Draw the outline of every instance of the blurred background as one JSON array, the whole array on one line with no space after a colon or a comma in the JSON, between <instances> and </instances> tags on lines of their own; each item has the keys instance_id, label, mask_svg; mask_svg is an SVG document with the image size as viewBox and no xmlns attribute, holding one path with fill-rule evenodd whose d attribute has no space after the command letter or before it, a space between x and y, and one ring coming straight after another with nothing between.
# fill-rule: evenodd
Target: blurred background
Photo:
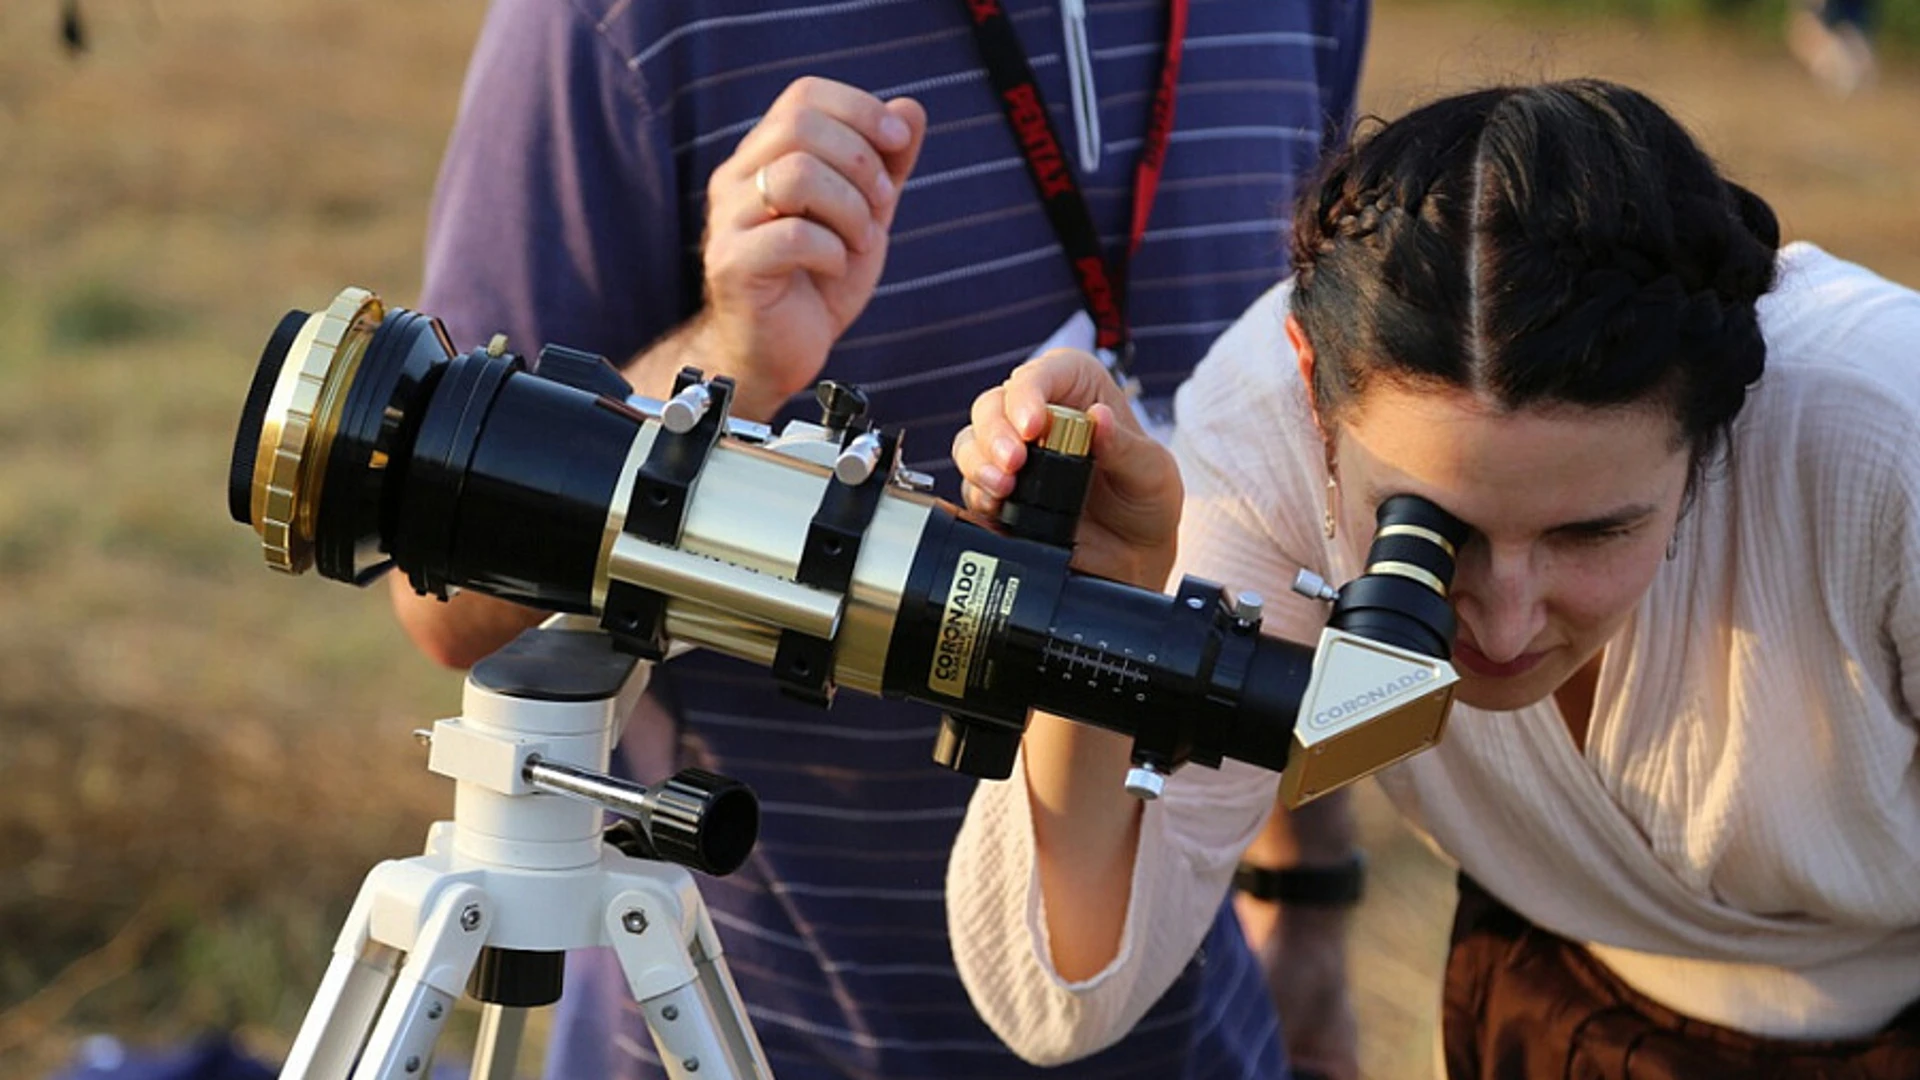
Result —
<instances>
[{"instance_id":1,"label":"blurred background","mask_svg":"<svg viewBox=\"0 0 1920 1080\"><path fill-rule=\"evenodd\" d=\"M67 1066L87 1036L110 1035L137 1049L228 1031L250 1053L277 1062L304 1013L352 894L372 862L417 853L428 821L450 810L450 787L428 774L410 731L458 709L460 679L421 660L390 620L385 595L269 573L251 534L228 520L223 489L234 423L261 347L283 310L323 306L343 284L363 284L404 305L417 291L424 212L483 5L397 0L125 0L84 4L76 27L57 0L0 3L0 836L0 1077L34 1080ZM1378 0L1362 104L1389 117L1430 96L1492 81L1594 73L1643 87L1673 108L1732 174L1775 203L1787 232L1920 287L1920 0L1879 0L1869 60L1860 40L1818 32L1779 0ZM1365 1069L1376 1080L1427 1076L1452 875L1367 790L1362 799L1374 873L1355 946Z\"/></svg>"}]
</instances>

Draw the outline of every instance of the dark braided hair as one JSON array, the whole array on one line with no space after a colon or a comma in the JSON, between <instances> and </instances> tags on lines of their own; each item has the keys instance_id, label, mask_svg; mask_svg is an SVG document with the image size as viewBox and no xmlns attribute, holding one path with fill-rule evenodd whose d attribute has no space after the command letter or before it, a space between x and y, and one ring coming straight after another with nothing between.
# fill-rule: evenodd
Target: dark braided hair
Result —
<instances>
[{"instance_id":1,"label":"dark braided hair","mask_svg":"<svg viewBox=\"0 0 1920 1080\"><path fill-rule=\"evenodd\" d=\"M1376 378L1468 389L1505 410L1556 403L1599 408L1654 402L1671 408L1698 475L1720 445L1765 364L1754 302L1772 285L1780 229L1768 205L1726 178L1673 118L1639 92L1595 79L1478 91L1437 101L1384 126L1335 157L1295 214L1292 253L1297 278L1291 307L1316 355L1312 392L1320 415L1335 418Z\"/></svg>"}]
</instances>

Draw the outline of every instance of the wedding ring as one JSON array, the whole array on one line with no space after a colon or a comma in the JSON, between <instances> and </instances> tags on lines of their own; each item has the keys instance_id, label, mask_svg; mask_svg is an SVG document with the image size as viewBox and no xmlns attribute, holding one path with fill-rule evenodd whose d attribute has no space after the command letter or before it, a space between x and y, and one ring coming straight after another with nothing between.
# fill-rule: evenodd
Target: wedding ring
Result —
<instances>
[{"instance_id":1,"label":"wedding ring","mask_svg":"<svg viewBox=\"0 0 1920 1080\"><path fill-rule=\"evenodd\" d=\"M766 164L756 170L754 177L754 184L767 215L770 220L783 216L781 211L776 207L770 194Z\"/></svg>"}]
</instances>

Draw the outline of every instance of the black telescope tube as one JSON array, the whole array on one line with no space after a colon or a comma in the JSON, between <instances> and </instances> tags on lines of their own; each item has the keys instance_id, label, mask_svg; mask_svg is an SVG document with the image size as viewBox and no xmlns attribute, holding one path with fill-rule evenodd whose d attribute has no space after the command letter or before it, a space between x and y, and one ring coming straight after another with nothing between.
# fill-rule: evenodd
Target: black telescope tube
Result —
<instances>
[{"instance_id":1,"label":"black telescope tube","mask_svg":"<svg viewBox=\"0 0 1920 1080\"><path fill-rule=\"evenodd\" d=\"M920 541L888 651L883 692L945 709L961 732L993 749L972 751L967 773L1005 779L1029 710L1037 708L1128 735L1160 734L1161 754L1170 766L1191 760L1212 766L1228 756L1277 771L1286 761L1294 715L1311 669L1312 649L1262 634L1228 613L1219 588L1200 581L1178 598L1069 571L1065 548L997 533L968 516L936 512ZM991 737L993 728L1013 739Z\"/></svg>"},{"instance_id":2,"label":"black telescope tube","mask_svg":"<svg viewBox=\"0 0 1920 1080\"><path fill-rule=\"evenodd\" d=\"M1030 710L1041 709L1135 737L1135 759L1170 769L1189 760L1213 766L1228 756L1276 771L1286 765L1295 717L1312 678L1313 649L1260 634L1256 618L1239 618L1217 584L1187 578L1174 597L1074 572L1061 529L1039 530L1053 542L1014 535L946 503L935 502L913 552L888 639L880 692L940 707L952 718L938 758L979 777L1007 776ZM387 555L418 591L442 596L463 587L548 610L595 615L594 587L619 480L648 419L591 386L530 373L519 358L496 348L454 356L437 321L394 308L372 332L357 367L329 369L344 406L327 452L315 542L322 574L364 586ZM1424 500L1404 495L1383 502L1367 572L1340 591L1329 626L1441 658L1449 656L1455 623L1445 597L1465 527ZM230 475L230 510L251 519L253 451L276 379L284 371L299 324L290 316L274 334L244 412ZM1070 500L1040 499L1065 522ZM875 475L885 497L910 498Z\"/></svg>"},{"instance_id":3,"label":"black telescope tube","mask_svg":"<svg viewBox=\"0 0 1920 1080\"><path fill-rule=\"evenodd\" d=\"M451 361L421 419L418 437L403 482L407 490L397 520L394 556L417 590L445 597L450 586L471 587L508 600L568 613L591 614L593 584L613 493L641 421L631 412L606 406L601 397L525 372L517 358L474 351Z\"/></svg>"}]
</instances>

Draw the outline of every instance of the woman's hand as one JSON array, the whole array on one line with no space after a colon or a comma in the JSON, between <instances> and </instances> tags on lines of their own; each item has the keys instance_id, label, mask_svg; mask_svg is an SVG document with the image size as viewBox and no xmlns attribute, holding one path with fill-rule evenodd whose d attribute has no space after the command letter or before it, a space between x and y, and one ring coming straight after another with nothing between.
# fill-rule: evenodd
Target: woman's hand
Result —
<instances>
[{"instance_id":1,"label":"woman's hand","mask_svg":"<svg viewBox=\"0 0 1920 1080\"><path fill-rule=\"evenodd\" d=\"M707 305L694 324L703 367L735 378L741 414L762 418L816 379L832 346L869 302L884 264L888 233L926 132L925 109L909 98L882 101L861 89L809 76L790 85L709 179L707 231L703 251Z\"/></svg>"},{"instance_id":2,"label":"woman's hand","mask_svg":"<svg viewBox=\"0 0 1920 1080\"><path fill-rule=\"evenodd\" d=\"M1172 455L1140 429L1121 387L1094 357L1078 350L1055 349L1014 369L1005 384L978 397L972 409L971 424L956 436L952 454L962 476L965 501L970 508L992 516L1013 489L1014 475L1025 462L1027 443L1041 438L1048 424L1047 404L1059 404L1088 412L1093 422L1093 480L1076 539L1074 566L1083 572L1156 590L1163 589L1174 562L1183 489Z\"/></svg>"}]
</instances>

